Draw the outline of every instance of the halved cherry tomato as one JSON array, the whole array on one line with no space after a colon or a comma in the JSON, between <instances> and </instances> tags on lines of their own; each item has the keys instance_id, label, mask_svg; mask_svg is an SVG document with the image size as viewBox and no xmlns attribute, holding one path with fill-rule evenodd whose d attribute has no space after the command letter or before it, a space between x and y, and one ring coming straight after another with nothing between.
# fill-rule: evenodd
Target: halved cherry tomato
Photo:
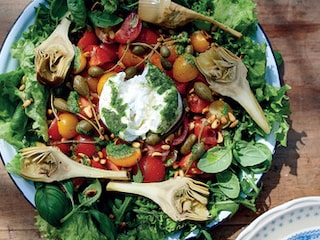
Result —
<instances>
[{"instance_id":1,"label":"halved cherry tomato","mask_svg":"<svg viewBox=\"0 0 320 240\"><path fill-rule=\"evenodd\" d=\"M89 31L91 30L86 29L83 35L78 42L77 45L79 48L83 49L88 46L91 45L97 45L99 41L94 31Z\"/></svg>"},{"instance_id":2,"label":"halved cherry tomato","mask_svg":"<svg viewBox=\"0 0 320 240\"><path fill-rule=\"evenodd\" d=\"M107 148L107 156L109 160L118 166L123 167L131 167L135 165L141 158L141 152L140 148L135 148L128 146L124 144L120 144L118 145L114 145L112 146L112 150L111 152L108 145ZM121 149L119 149L123 147L130 148L129 151Z\"/></svg>"},{"instance_id":3,"label":"halved cherry tomato","mask_svg":"<svg viewBox=\"0 0 320 240\"><path fill-rule=\"evenodd\" d=\"M199 72L194 62L193 56L189 54L185 54L183 55L179 55L174 62L173 65L172 72L173 70L173 79L179 82L188 82L193 80L198 76Z\"/></svg>"},{"instance_id":4,"label":"halved cherry tomato","mask_svg":"<svg viewBox=\"0 0 320 240\"><path fill-rule=\"evenodd\" d=\"M132 53L131 49L128 49L126 52L126 45L120 43L118 51L119 58L122 58L122 62L126 67L135 66L139 64L141 65L138 66L142 67L145 65L141 64L141 63L145 60L143 58ZM124 58L123 56L124 54Z\"/></svg>"},{"instance_id":5,"label":"halved cherry tomato","mask_svg":"<svg viewBox=\"0 0 320 240\"><path fill-rule=\"evenodd\" d=\"M179 165L184 171L188 171L185 173L188 175L193 175L200 174L204 173L197 167L197 161L192 161L191 157L192 155L192 153L190 153L181 158Z\"/></svg>"},{"instance_id":6,"label":"halved cherry tomato","mask_svg":"<svg viewBox=\"0 0 320 240\"><path fill-rule=\"evenodd\" d=\"M202 110L211 104L210 103L210 102L205 100L201 98L197 95L193 93L192 93L187 96L188 107L189 106L191 112L196 113L202 113Z\"/></svg>"},{"instance_id":7,"label":"halved cherry tomato","mask_svg":"<svg viewBox=\"0 0 320 240\"><path fill-rule=\"evenodd\" d=\"M74 114L66 112L59 114L59 119L58 124L57 122L59 132L62 137L66 139L70 139L76 136L76 134L77 136L76 127L78 123L78 119Z\"/></svg>"},{"instance_id":8,"label":"halved cherry tomato","mask_svg":"<svg viewBox=\"0 0 320 240\"><path fill-rule=\"evenodd\" d=\"M84 154L89 157L92 157L97 151L94 141L91 137L83 135L79 135L74 139L78 142L77 143L74 149L74 153L78 156L81 156L81 154Z\"/></svg>"},{"instance_id":9,"label":"halved cherry tomato","mask_svg":"<svg viewBox=\"0 0 320 240\"><path fill-rule=\"evenodd\" d=\"M120 28L115 34L115 41L119 43L125 44L129 41L131 42L135 40L139 35L141 31L142 27L142 22L139 18L136 12L131 12L126 18L122 24Z\"/></svg>"},{"instance_id":10,"label":"halved cherry tomato","mask_svg":"<svg viewBox=\"0 0 320 240\"><path fill-rule=\"evenodd\" d=\"M215 130L210 127L212 126L208 125L207 125L200 119L194 121L194 133L198 138L203 139L204 139L204 143L207 145L210 145L211 147L217 145L217 134Z\"/></svg>"},{"instance_id":11,"label":"halved cherry tomato","mask_svg":"<svg viewBox=\"0 0 320 240\"><path fill-rule=\"evenodd\" d=\"M139 162L139 166L143 176L143 182L147 183L148 182L159 182L165 179L165 167L161 160L155 157L149 156L144 156Z\"/></svg>"}]
</instances>

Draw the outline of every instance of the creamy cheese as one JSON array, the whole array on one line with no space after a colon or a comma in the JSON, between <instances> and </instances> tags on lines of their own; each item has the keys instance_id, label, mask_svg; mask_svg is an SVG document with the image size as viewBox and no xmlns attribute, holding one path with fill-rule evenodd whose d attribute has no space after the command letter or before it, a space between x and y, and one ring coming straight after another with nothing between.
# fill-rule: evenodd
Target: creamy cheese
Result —
<instances>
[{"instance_id":1,"label":"creamy cheese","mask_svg":"<svg viewBox=\"0 0 320 240\"><path fill-rule=\"evenodd\" d=\"M146 79L146 76L148 72L147 66L141 75L137 75L127 81L125 78L125 73L121 72L109 78L109 79L104 86L99 101L99 111L103 121L107 127L113 127L108 125L108 121L106 121L107 116L103 113L103 109L109 110L116 114L120 114L118 105L112 107L112 100L113 88L117 88L117 98L122 100L122 105L125 103L126 107L124 112L121 116L121 123L113 122L111 124L125 124L126 128L117 135L127 141L132 141L140 137L142 139L146 137L147 132L162 133L158 130L163 120L160 111L166 106L165 97L166 94L159 95L156 90L152 88ZM171 123L171 128L181 116L182 108L182 102L180 96L177 91L178 96L177 101L178 101L176 110L176 119L168 119Z\"/></svg>"}]
</instances>

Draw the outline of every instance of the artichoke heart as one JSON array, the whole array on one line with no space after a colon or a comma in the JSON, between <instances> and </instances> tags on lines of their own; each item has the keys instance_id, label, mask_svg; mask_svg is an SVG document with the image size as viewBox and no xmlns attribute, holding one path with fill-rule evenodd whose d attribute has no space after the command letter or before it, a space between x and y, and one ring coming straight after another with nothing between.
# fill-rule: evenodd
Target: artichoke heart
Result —
<instances>
[{"instance_id":1,"label":"artichoke heart","mask_svg":"<svg viewBox=\"0 0 320 240\"><path fill-rule=\"evenodd\" d=\"M35 61L36 75L38 82L46 86L51 87L57 87L63 83L66 77L69 70L75 54L74 48L68 37L69 27L71 23L66 16L65 16L57 27L47 39L38 46L35 50Z\"/></svg>"},{"instance_id":2,"label":"artichoke heart","mask_svg":"<svg viewBox=\"0 0 320 240\"><path fill-rule=\"evenodd\" d=\"M227 49L222 47L213 47L198 55L196 59L196 64L201 73L204 75L212 90L220 94L231 98L238 102L247 112L262 130L266 133L270 133L270 127L261 107L255 97L246 78L247 76L247 69L241 59Z\"/></svg>"}]
</instances>

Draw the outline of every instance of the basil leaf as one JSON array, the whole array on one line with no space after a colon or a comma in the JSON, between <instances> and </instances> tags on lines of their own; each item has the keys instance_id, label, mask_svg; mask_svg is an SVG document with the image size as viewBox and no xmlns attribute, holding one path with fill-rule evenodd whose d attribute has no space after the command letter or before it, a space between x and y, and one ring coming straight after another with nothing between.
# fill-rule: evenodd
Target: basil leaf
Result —
<instances>
[{"instance_id":1,"label":"basil leaf","mask_svg":"<svg viewBox=\"0 0 320 240\"><path fill-rule=\"evenodd\" d=\"M66 1L57 0L53 0L51 4L50 13L50 14L52 18L56 18L61 19L66 13L68 9Z\"/></svg>"},{"instance_id":2,"label":"basil leaf","mask_svg":"<svg viewBox=\"0 0 320 240\"><path fill-rule=\"evenodd\" d=\"M110 218L108 216L101 212L95 209L91 209L87 211L95 221L96 223L97 221L97 226L100 231L101 232L106 236L108 240L114 240L116 235L116 229L114 224Z\"/></svg>"},{"instance_id":3,"label":"basil leaf","mask_svg":"<svg viewBox=\"0 0 320 240\"><path fill-rule=\"evenodd\" d=\"M257 165L266 161L267 160L272 158L272 154L268 148L264 144L260 143L255 144L251 143L243 144L244 141L242 141L241 144L236 144L235 149L236 152L235 157L238 162L244 167L247 167Z\"/></svg>"},{"instance_id":4,"label":"basil leaf","mask_svg":"<svg viewBox=\"0 0 320 240\"><path fill-rule=\"evenodd\" d=\"M75 27L74 31L75 31L82 28L86 26L87 14L86 6L85 5L85 1L71 0L67 0L67 5L72 17L73 22L75 23Z\"/></svg>"},{"instance_id":5,"label":"basil leaf","mask_svg":"<svg viewBox=\"0 0 320 240\"><path fill-rule=\"evenodd\" d=\"M230 165L232 161L233 156L232 155L232 149L233 148L229 147L216 146L208 150L200 159L197 165L198 168L204 172L209 173L218 173L223 171L227 169Z\"/></svg>"},{"instance_id":6,"label":"basil leaf","mask_svg":"<svg viewBox=\"0 0 320 240\"><path fill-rule=\"evenodd\" d=\"M230 171L223 171L225 172L217 173L216 175L218 186L223 193L228 197L233 199L238 197L240 193L240 183L238 178L235 174Z\"/></svg>"},{"instance_id":7,"label":"basil leaf","mask_svg":"<svg viewBox=\"0 0 320 240\"><path fill-rule=\"evenodd\" d=\"M58 226L61 224L60 220L71 211L71 205L69 200L65 193L61 189L58 185L54 184L41 184L43 185L38 185L35 196L35 205L40 216L50 224L54 226Z\"/></svg>"},{"instance_id":8,"label":"basil leaf","mask_svg":"<svg viewBox=\"0 0 320 240\"><path fill-rule=\"evenodd\" d=\"M97 11L93 11L88 13L88 17L94 26L97 27L105 28L117 25L123 21L123 19L114 14L112 14L105 12Z\"/></svg>"},{"instance_id":9,"label":"basil leaf","mask_svg":"<svg viewBox=\"0 0 320 240\"><path fill-rule=\"evenodd\" d=\"M102 187L100 181L97 179L95 179L90 185L85 188L83 192L78 195L79 203L80 201L80 206L85 206L89 207L93 205L99 198L101 195L102 191Z\"/></svg>"}]
</instances>

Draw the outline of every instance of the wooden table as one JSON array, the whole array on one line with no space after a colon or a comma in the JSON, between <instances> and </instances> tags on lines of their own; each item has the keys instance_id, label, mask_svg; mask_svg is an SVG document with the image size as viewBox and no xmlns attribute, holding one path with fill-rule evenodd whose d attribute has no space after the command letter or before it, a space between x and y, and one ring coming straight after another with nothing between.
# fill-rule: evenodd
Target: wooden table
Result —
<instances>
[{"instance_id":1,"label":"wooden table","mask_svg":"<svg viewBox=\"0 0 320 240\"><path fill-rule=\"evenodd\" d=\"M320 8L317 0L257 0L257 11L260 22L274 49L281 52L285 61L284 82L292 87L288 94L290 98L292 113L290 117L291 128L288 137L288 147L277 148L271 170L263 176L263 189L257 201L257 213L242 208L234 217L215 228L213 234L214 239L235 239L242 230L258 216L267 210L295 198L313 195L320 195L320 159L319 155L320 119ZM33 208L23 197L6 172L2 163L0 163L0 240L9 239L22 240L33 240L40 239L37 229L34 225L34 219L35 213ZM18 0L12 1L0 0L0 45L3 41L6 34L20 13L30 1L26 0Z\"/></svg>"}]
</instances>

